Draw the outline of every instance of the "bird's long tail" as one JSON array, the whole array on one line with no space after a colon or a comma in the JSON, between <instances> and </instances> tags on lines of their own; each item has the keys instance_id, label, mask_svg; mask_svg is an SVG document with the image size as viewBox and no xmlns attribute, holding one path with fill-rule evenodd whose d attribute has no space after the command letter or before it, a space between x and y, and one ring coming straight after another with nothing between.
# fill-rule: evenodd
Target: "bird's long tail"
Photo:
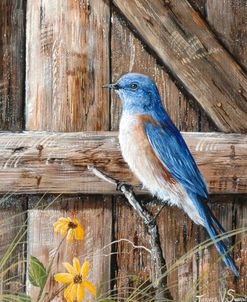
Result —
<instances>
[{"instance_id":1,"label":"bird's long tail","mask_svg":"<svg viewBox=\"0 0 247 302\"><path fill-rule=\"evenodd\" d=\"M240 276L239 270L238 269L234 261L230 255L229 250L228 243L229 245L229 240L225 239L219 240L219 236L224 234L226 233L224 229L221 225L205 202L199 200L198 198L199 197L194 195L193 201L196 207L204 221L204 226L206 229L210 237L214 242L214 243L224 262L232 271L235 275L236 276Z\"/></svg>"}]
</instances>

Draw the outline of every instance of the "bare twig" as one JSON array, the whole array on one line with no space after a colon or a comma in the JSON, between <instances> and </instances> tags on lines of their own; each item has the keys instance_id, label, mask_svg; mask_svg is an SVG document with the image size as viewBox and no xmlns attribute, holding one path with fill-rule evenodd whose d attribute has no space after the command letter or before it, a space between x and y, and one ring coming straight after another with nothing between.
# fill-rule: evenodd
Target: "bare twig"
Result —
<instances>
[{"instance_id":1,"label":"bare twig","mask_svg":"<svg viewBox=\"0 0 247 302\"><path fill-rule=\"evenodd\" d=\"M116 189L124 194L130 204L136 212L142 219L147 228L150 235L151 256L154 263L155 271L155 281L153 285L156 290L156 299L160 301L165 301L166 298L171 298L170 293L166 293L165 286L167 282L166 277L164 277L165 273L166 264L163 255L160 243L159 236L158 227L156 222L157 214L155 217L150 213L145 208L140 201L138 201L131 185L120 181L113 178L107 175L94 166L88 166L88 169L98 177L117 186Z\"/></svg>"}]
</instances>

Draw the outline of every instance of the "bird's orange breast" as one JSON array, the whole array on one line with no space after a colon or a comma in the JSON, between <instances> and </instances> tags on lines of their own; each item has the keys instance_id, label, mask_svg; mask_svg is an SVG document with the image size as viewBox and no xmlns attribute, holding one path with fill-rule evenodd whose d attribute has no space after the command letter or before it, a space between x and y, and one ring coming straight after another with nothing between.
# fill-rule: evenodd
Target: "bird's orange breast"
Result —
<instances>
[{"instance_id":1,"label":"bird's orange breast","mask_svg":"<svg viewBox=\"0 0 247 302\"><path fill-rule=\"evenodd\" d=\"M155 120L150 116L146 114L142 115L132 115L131 116L123 115L120 124L120 132L119 136L120 144L123 156L126 161L130 167L140 180L144 183L144 181L149 182L154 187L160 186L161 184L164 185L164 183L174 184L177 182L170 173L165 167L155 153L148 139L147 135L145 131L145 127L146 123L152 123L157 126L159 126Z\"/></svg>"}]
</instances>

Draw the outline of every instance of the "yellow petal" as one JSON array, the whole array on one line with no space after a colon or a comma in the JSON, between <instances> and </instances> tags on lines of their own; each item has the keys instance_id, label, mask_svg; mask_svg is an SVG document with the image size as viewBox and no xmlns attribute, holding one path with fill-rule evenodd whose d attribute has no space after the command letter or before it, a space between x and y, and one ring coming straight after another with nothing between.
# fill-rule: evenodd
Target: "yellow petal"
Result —
<instances>
[{"instance_id":1,"label":"yellow petal","mask_svg":"<svg viewBox=\"0 0 247 302\"><path fill-rule=\"evenodd\" d=\"M69 229L67 236L67 241L72 241L74 237L74 230L73 229Z\"/></svg>"},{"instance_id":2,"label":"yellow petal","mask_svg":"<svg viewBox=\"0 0 247 302\"><path fill-rule=\"evenodd\" d=\"M74 224L79 224L79 222L77 218L73 218L72 220Z\"/></svg>"},{"instance_id":3,"label":"yellow petal","mask_svg":"<svg viewBox=\"0 0 247 302\"><path fill-rule=\"evenodd\" d=\"M68 272L74 276L77 275L77 271L75 269L70 263L66 262L63 263L63 264L65 268L66 268Z\"/></svg>"},{"instance_id":4,"label":"yellow petal","mask_svg":"<svg viewBox=\"0 0 247 302\"><path fill-rule=\"evenodd\" d=\"M73 281L73 275L68 273L59 273L54 275L54 279L58 282L63 283L69 283Z\"/></svg>"},{"instance_id":5,"label":"yellow petal","mask_svg":"<svg viewBox=\"0 0 247 302\"><path fill-rule=\"evenodd\" d=\"M68 230L68 229L67 225L65 225L60 229L60 233L64 236L67 234Z\"/></svg>"},{"instance_id":6,"label":"yellow petal","mask_svg":"<svg viewBox=\"0 0 247 302\"><path fill-rule=\"evenodd\" d=\"M59 221L55 221L57 222L53 223L54 228L55 227L59 225L63 225L64 223Z\"/></svg>"},{"instance_id":7,"label":"yellow petal","mask_svg":"<svg viewBox=\"0 0 247 302\"><path fill-rule=\"evenodd\" d=\"M80 224L79 223L75 231L75 238L78 240L82 240L84 237L84 230Z\"/></svg>"},{"instance_id":8,"label":"yellow petal","mask_svg":"<svg viewBox=\"0 0 247 302\"><path fill-rule=\"evenodd\" d=\"M82 276L82 278L85 278L87 276L89 269L89 264L90 266L89 261L85 261L82 266L81 269L80 273Z\"/></svg>"},{"instance_id":9,"label":"yellow petal","mask_svg":"<svg viewBox=\"0 0 247 302\"><path fill-rule=\"evenodd\" d=\"M77 287L77 302L81 302L81 301L84 297L84 287L80 284L78 284Z\"/></svg>"},{"instance_id":10,"label":"yellow petal","mask_svg":"<svg viewBox=\"0 0 247 302\"><path fill-rule=\"evenodd\" d=\"M64 294L65 299L69 302L73 302L76 299L77 291L76 285L73 283L72 283L65 289Z\"/></svg>"},{"instance_id":11,"label":"yellow petal","mask_svg":"<svg viewBox=\"0 0 247 302\"><path fill-rule=\"evenodd\" d=\"M56 233L60 232L60 229L64 226L60 225L56 225L54 228L54 232Z\"/></svg>"},{"instance_id":12,"label":"yellow petal","mask_svg":"<svg viewBox=\"0 0 247 302\"><path fill-rule=\"evenodd\" d=\"M96 288L90 281L86 280L85 280L83 281L82 281L81 285L85 287L95 296L96 294Z\"/></svg>"},{"instance_id":13,"label":"yellow petal","mask_svg":"<svg viewBox=\"0 0 247 302\"><path fill-rule=\"evenodd\" d=\"M74 257L73 260L73 266L77 273L78 274L80 274L80 263L78 258L76 257Z\"/></svg>"},{"instance_id":14,"label":"yellow petal","mask_svg":"<svg viewBox=\"0 0 247 302\"><path fill-rule=\"evenodd\" d=\"M64 228L66 225L62 224L58 223L60 224L58 224L55 226L54 227L55 232L57 232Z\"/></svg>"}]
</instances>

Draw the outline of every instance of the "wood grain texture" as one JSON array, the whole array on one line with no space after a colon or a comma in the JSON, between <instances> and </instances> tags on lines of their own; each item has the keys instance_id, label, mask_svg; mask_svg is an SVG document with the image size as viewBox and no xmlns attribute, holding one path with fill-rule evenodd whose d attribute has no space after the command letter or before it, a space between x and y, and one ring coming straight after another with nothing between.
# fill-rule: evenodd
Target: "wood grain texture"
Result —
<instances>
[{"instance_id":1,"label":"wood grain texture","mask_svg":"<svg viewBox=\"0 0 247 302\"><path fill-rule=\"evenodd\" d=\"M220 1L214 0L206 0L205 7L207 19L210 25L224 45L234 57L245 69L247 72L247 46L246 48L247 40L247 4L245 0L224 0Z\"/></svg>"},{"instance_id":2,"label":"wood grain texture","mask_svg":"<svg viewBox=\"0 0 247 302\"><path fill-rule=\"evenodd\" d=\"M7 292L14 293L20 293L25 291L26 267L26 238L27 198L23 196L18 197L11 196L11 194L6 194L5 196L1 196L0 201L0 264L0 295ZM10 254L8 252L13 242L17 245ZM8 253L7 262L3 261Z\"/></svg>"},{"instance_id":3,"label":"wood grain texture","mask_svg":"<svg viewBox=\"0 0 247 302\"><path fill-rule=\"evenodd\" d=\"M202 121L210 124L210 129L213 129L213 125L207 121L201 110L195 106L195 104L185 97L168 75L167 71L157 61L152 55L147 52L146 48L136 36L127 28L126 23L115 11L113 11L112 22L112 30L111 49L112 57L111 61L112 75L112 82L118 80L120 76L128 72L140 72L151 76L155 81L159 89L164 106L177 127L186 131L191 131L198 130ZM111 130L118 130L120 116L122 107L119 97L114 93L111 94Z\"/></svg>"},{"instance_id":4,"label":"wood grain texture","mask_svg":"<svg viewBox=\"0 0 247 302\"><path fill-rule=\"evenodd\" d=\"M0 177L1 181L0 192L6 192L10 187L16 193L37 193L41 192L58 193L115 193L115 189L111 184L107 184L95 176L87 169L88 165L93 165L118 179L130 181L137 185L138 182L130 172L127 166L123 161L118 143L117 133L111 132L60 133L31 132L0 134ZM245 193L247 188L246 168L247 162L247 136L239 134L197 133L182 133L202 173L205 177L211 193Z\"/></svg>"},{"instance_id":5,"label":"wood grain texture","mask_svg":"<svg viewBox=\"0 0 247 302\"><path fill-rule=\"evenodd\" d=\"M246 1L239 0L237 1L230 1L204 0L204 9L202 12L209 25L214 31L217 37L224 45L242 67L246 69L246 51L245 42L247 38L246 25ZM216 299L220 300L220 294L224 296L228 289L233 289L237 293L243 296L246 292L247 280L243 278L234 279L230 277L224 278L226 271L222 268L219 269L213 260L217 258L217 254L214 249L209 249L204 257L204 261L200 260L200 275L203 275L204 269L213 272L203 277L204 289L201 285L201 291L207 299ZM235 197L229 196L222 196L214 197L215 202L213 209L215 213L227 230L235 229L241 227L246 227L246 220L243 215L246 213L246 200L245 196ZM246 233L241 233L232 241L238 243L234 250L234 257L242 275L246 274L245 270L246 264ZM205 233L199 232L202 241L205 237Z\"/></svg>"},{"instance_id":6,"label":"wood grain texture","mask_svg":"<svg viewBox=\"0 0 247 302\"><path fill-rule=\"evenodd\" d=\"M40 1L29 1L27 8L27 33L26 114L26 129L31 130L47 130L68 132L86 130L108 130L109 124L109 97L108 92L102 89L102 85L109 82L109 44L110 9L107 1L90 0ZM78 244L63 246L52 272L64 271L61 262L70 261L75 256L79 256L82 262L87 256L91 263L90 279L99 289L101 284L103 292L107 291L110 286L110 259L108 255L111 247L101 250L112 241L111 225L112 227L111 197L100 196L96 197L81 197L76 196L64 199L68 205L64 209L61 202L57 203L56 207L44 211L30 210L28 234L30 239L28 243L28 255L40 256L46 265L59 241L52 236L51 221L61 216L71 214L70 209L74 210L86 229L86 238ZM52 275L48 282L46 289L49 295L54 294L58 285L54 283ZM65 192L62 184L59 179L65 172L66 168L59 171L56 186L58 185L56 193L61 193ZM40 162L45 150L44 141L40 141L36 148L39 154ZM42 186L43 176L35 173L36 186ZM35 288L28 285L28 291L33 298L37 294ZM74 171L71 175L67 175L65 182L72 185ZM47 185L51 180L51 174L47 173L48 178L44 188L45 193L49 191ZM57 166L61 166L63 160L48 159ZM69 155L73 148L72 140L66 152ZM62 292L55 300L62 300ZM80 184L78 183L74 185L74 189ZM80 192L77 188L74 192ZM92 184L88 183L87 188Z\"/></svg>"},{"instance_id":7,"label":"wood grain texture","mask_svg":"<svg viewBox=\"0 0 247 302\"><path fill-rule=\"evenodd\" d=\"M25 7L26 5L24 0L2 0L0 3L0 130L18 131L23 129L24 119L23 111L24 97L24 88L25 68L24 64L25 56ZM25 226L27 203L25 197L11 196L10 193L0 197L0 219L1 223L0 240L0 281L0 294L8 292L22 292L26 289L24 288L25 276L25 266L26 268L25 258L26 254L25 250L26 242L25 244L26 236L22 237L25 233ZM16 236L21 240L9 255L8 260L4 263L4 258L11 244Z\"/></svg>"},{"instance_id":8,"label":"wood grain texture","mask_svg":"<svg viewBox=\"0 0 247 302\"><path fill-rule=\"evenodd\" d=\"M198 102L222 131L230 131L243 132L247 130L247 103L246 98L247 76L240 67L217 41L207 25L200 16L190 5L186 0L164 2L161 0L157 0L150 2L146 0L125 1L117 0L112 1L135 28L148 45L158 56L162 61L181 82L184 87Z\"/></svg>"},{"instance_id":9,"label":"wood grain texture","mask_svg":"<svg viewBox=\"0 0 247 302\"><path fill-rule=\"evenodd\" d=\"M27 119L26 128L32 130L72 131L91 130L108 130L109 124L108 92L100 87L109 81L109 20L110 16L107 1L92 0L88 1L77 0L53 1L47 0L37 1L28 1L27 10L27 67L26 78L27 82L26 89L26 115Z\"/></svg>"},{"instance_id":10,"label":"wood grain texture","mask_svg":"<svg viewBox=\"0 0 247 302\"><path fill-rule=\"evenodd\" d=\"M0 130L7 130L11 131L22 130L24 117L23 115L24 93L24 74L25 46L25 0L2 0L0 3Z\"/></svg>"}]
</instances>

